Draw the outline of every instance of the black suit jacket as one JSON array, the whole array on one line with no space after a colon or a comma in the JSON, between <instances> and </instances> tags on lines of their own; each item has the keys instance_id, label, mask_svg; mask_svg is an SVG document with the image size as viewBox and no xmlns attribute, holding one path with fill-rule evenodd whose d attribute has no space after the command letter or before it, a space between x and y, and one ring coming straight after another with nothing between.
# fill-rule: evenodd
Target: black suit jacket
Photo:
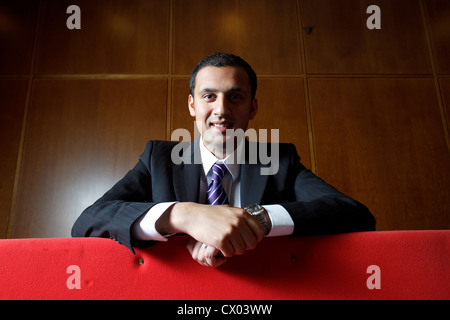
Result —
<instances>
[{"instance_id":1,"label":"black suit jacket","mask_svg":"<svg viewBox=\"0 0 450 320\"><path fill-rule=\"evenodd\" d=\"M176 201L198 202L200 177L203 173L202 164L196 164L194 160L199 158L198 143L184 142L150 141L135 167L131 170L104 195L80 215L72 229L72 236L76 237L91 236L111 238L133 250L132 247L146 247L154 241L138 241L132 238L131 229L133 224L154 205L161 202ZM264 165L259 161L255 164L249 164L249 151L253 147L261 148L261 143L254 145L246 140L245 149L245 163L241 165L241 206L244 207L252 203L267 204L280 204L288 211L294 222L294 234L315 234L349 232L375 230L375 219L365 206L343 194L319 178L303 166L293 144L279 144L279 167L275 175L261 175L261 168L270 164ZM273 144L267 144L268 151L272 150ZM176 151L172 156L172 150Z\"/></svg>"}]
</instances>

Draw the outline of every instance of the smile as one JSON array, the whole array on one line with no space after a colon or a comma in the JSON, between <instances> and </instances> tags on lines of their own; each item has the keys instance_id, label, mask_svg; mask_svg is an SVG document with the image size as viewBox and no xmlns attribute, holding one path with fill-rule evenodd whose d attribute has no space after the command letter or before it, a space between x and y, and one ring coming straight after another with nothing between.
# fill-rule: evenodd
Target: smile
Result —
<instances>
[{"instance_id":1,"label":"smile","mask_svg":"<svg viewBox=\"0 0 450 320\"><path fill-rule=\"evenodd\" d=\"M214 127L223 128L231 128L233 127L233 123L230 121L216 121L218 122L211 121L210 124L210 126Z\"/></svg>"}]
</instances>

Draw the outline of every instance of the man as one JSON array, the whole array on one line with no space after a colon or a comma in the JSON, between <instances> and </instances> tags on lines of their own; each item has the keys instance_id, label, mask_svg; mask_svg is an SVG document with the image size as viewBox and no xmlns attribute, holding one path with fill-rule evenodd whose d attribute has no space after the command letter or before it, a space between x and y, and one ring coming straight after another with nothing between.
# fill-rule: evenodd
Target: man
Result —
<instances>
[{"instance_id":1,"label":"man","mask_svg":"<svg viewBox=\"0 0 450 320\"><path fill-rule=\"evenodd\" d=\"M250 158L261 153L254 151L267 146L260 143L253 143L230 134L238 130L247 130L248 123L255 117L259 105L255 97L257 84L256 75L246 61L232 54L214 53L198 63L191 76L188 104L190 115L195 118L200 135L194 142L182 143L163 141L149 141L136 166L108 192L83 212L74 225L71 235L110 237L130 248L148 246L156 241L166 241L171 235L183 233L191 237L187 247L194 260L206 266L218 267L235 254L244 254L246 250L255 249L264 236L281 236L295 234L315 234L375 230L375 219L365 206L341 193L320 179L302 165L294 146L290 144L269 144L268 148L276 156L277 166L272 175L260 174L265 166L259 159L255 161Z\"/></svg>"}]
</instances>

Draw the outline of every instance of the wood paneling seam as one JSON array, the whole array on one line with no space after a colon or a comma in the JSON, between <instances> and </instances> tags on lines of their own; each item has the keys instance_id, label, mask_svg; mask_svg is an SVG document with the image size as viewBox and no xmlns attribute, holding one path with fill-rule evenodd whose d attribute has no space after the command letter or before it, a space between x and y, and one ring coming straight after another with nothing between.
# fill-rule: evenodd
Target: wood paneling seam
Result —
<instances>
[{"instance_id":1,"label":"wood paneling seam","mask_svg":"<svg viewBox=\"0 0 450 320\"><path fill-rule=\"evenodd\" d=\"M425 30L425 34L432 68L434 82L439 108L443 129L447 145L447 149L450 157L450 136L445 107L443 102L442 93L437 72L437 68L436 61L434 54L433 45L431 39L430 30L425 7L423 0L419 0L420 5L422 14L422 19Z\"/></svg>"},{"instance_id":2,"label":"wood paneling seam","mask_svg":"<svg viewBox=\"0 0 450 320\"><path fill-rule=\"evenodd\" d=\"M29 71L27 89L24 111L18 151L17 156L16 168L15 172L13 190L11 200L10 210L7 224L6 237L10 239L13 233L15 216L15 211L20 183L23 156L26 142L26 136L28 121L28 117L30 109L31 99L33 80L33 76L35 72L36 56L39 37L39 29L43 3L40 1L37 15L35 32L33 41L33 45L30 68Z\"/></svg>"},{"instance_id":3,"label":"wood paneling seam","mask_svg":"<svg viewBox=\"0 0 450 320\"><path fill-rule=\"evenodd\" d=\"M307 130L311 168L311 172L317 173L316 158L315 148L313 127L312 120L312 113L309 96L309 91L307 73L307 67L305 47L304 39L302 29L301 6L299 2L301 0L297 0L296 5L298 27L297 25L298 38L300 42L299 44L299 48L302 71L304 75L303 77L304 97L306 117L307 126Z\"/></svg>"}]
</instances>

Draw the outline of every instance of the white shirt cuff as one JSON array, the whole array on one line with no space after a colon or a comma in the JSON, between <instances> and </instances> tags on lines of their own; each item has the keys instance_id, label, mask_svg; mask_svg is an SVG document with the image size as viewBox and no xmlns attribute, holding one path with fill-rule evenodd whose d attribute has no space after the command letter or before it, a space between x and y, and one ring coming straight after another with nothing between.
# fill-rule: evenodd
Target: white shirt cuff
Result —
<instances>
[{"instance_id":1,"label":"white shirt cuff","mask_svg":"<svg viewBox=\"0 0 450 320\"><path fill-rule=\"evenodd\" d=\"M136 239L141 240L167 241L170 235L162 235L157 231L155 226L156 222L166 211L169 208L176 202L163 202L155 205L146 213L139 218L133 226L132 234Z\"/></svg>"},{"instance_id":2,"label":"white shirt cuff","mask_svg":"<svg viewBox=\"0 0 450 320\"><path fill-rule=\"evenodd\" d=\"M266 209L271 220L272 225L272 229L270 231L267 235L267 237L280 236L284 236L292 234L294 230L294 222L292 218L285 208L280 205L264 205L263 207Z\"/></svg>"}]
</instances>

